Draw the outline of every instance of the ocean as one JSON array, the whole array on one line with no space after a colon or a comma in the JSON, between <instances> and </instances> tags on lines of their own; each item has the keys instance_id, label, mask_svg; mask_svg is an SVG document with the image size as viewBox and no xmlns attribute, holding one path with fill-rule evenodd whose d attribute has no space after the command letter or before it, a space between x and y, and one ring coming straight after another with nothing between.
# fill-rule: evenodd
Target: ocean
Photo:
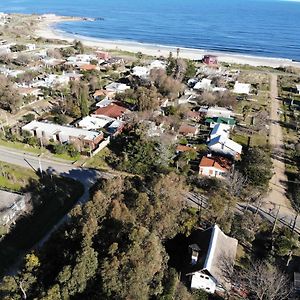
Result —
<instances>
[{"instance_id":1,"label":"ocean","mask_svg":"<svg viewBox=\"0 0 300 300\"><path fill-rule=\"evenodd\" d=\"M59 24L57 28L72 34L109 40L128 41L159 45L166 45L227 52L268 57L286 58L300 61L300 1L260 0L1 0L0 5L0 11L14 13L52 13L69 16L79 16L97 18L96 22L76 22Z\"/></svg>"}]
</instances>

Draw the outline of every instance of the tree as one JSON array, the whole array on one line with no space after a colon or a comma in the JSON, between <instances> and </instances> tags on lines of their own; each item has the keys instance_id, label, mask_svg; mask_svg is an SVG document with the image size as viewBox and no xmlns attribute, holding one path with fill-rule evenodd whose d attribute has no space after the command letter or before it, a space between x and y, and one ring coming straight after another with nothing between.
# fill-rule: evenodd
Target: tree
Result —
<instances>
[{"instance_id":1,"label":"tree","mask_svg":"<svg viewBox=\"0 0 300 300\"><path fill-rule=\"evenodd\" d=\"M0 75L0 108L7 110L13 113L17 111L17 110L21 104L22 100L21 96L17 91L13 85L13 84L9 79L2 75Z\"/></svg>"},{"instance_id":2,"label":"tree","mask_svg":"<svg viewBox=\"0 0 300 300\"><path fill-rule=\"evenodd\" d=\"M275 254L279 256L287 256L293 251L294 251L299 248L299 242L297 238L290 230L285 228L281 228L278 232L276 232L274 240L274 245Z\"/></svg>"},{"instance_id":3,"label":"tree","mask_svg":"<svg viewBox=\"0 0 300 300\"><path fill-rule=\"evenodd\" d=\"M194 61L191 60L187 60L186 63L186 67L185 74L184 76L186 81L194 77L195 77L197 71L195 65Z\"/></svg>"},{"instance_id":4,"label":"tree","mask_svg":"<svg viewBox=\"0 0 300 300\"><path fill-rule=\"evenodd\" d=\"M88 90L86 85L82 85L80 89L80 96L79 100L80 104L81 116L84 117L88 116L89 112L89 107L88 94Z\"/></svg>"},{"instance_id":5,"label":"tree","mask_svg":"<svg viewBox=\"0 0 300 300\"><path fill-rule=\"evenodd\" d=\"M234 196L238 197L241 195L245 188L248 180L246 176L245 176L240 172L238 170L234 170L233 172L228 174L226 178L228 181L228 189L230 193Z\"/></svg>"},{"instance_id":6,"label":"tree","mask_svg":"<svg viewBox=\"0 0 300 300\"><path fill-rule=\"evenodd\" d=\"M286 274L279 270L278 268L261 261L257 261L250 264L249 268L241 270L238 274L234 274L234 278L239 280L241 285L259 300L283 300L288 299L291 292L290 281Z\"/></svg>"},{"instance_id":7,"label":"tree","mask_svg":"<svg viewBox=\"0 0 300 300\"><path fill-rule=\"evenodd\" d=\"M75 40L74 43L74 49L78 52L76 53L83 54L85 50L84 51L84 47L81 41Z\"/></svg>"},{"instance_id":8,"label":"tree","mask_svg":"<svg viewBox=\"0 0 300 300\"><path fill-rule=\"evenodd\" d=\"M254 217L254 213L253 213L249 211L246 211L242 214L236 214L233 219L231 231L231 235L236 238L243 244L251 245L255 238L255 236L259 230L259 227L262 221L259 215Z\"/></svg>"},{"instance_id":9,"label":"tree","mask_svg":"<svg viewBox=\"0 0 300 300\"><path fill-rule=\"evenodd\" d=\"M0 287L0 296L7 297L6 299L27 299L31 289L33 289L34 285L36 284L37 278L35 273L37 268L40 266L39 258L35 254L31 253L26 255L23 264L24 265L21 272L20 272L15 276L7 276L3 278L3 283Z\"/></svg>"},{"instance_id":10,"label":"tree","mask_svg":"<svg viewBox=\"0 0 300 300\"><path fill-rule=\"evenodd\" d=\"M139 87L137 88L135 97L137 100L137 104L139 112L140 111L152 110L157 108L159 104L158 99L159 97L156 88L152 86L150 89L149 89L145 87Z\"/></svg>"},{"instance_id":11,"label":"tree","mask_svg":"<svg viewBox=\"0 0 300 300\"><path fill-rule=\"evenodd\" d=\"M166 74L169 76L173 75L174 72L176 67L176 61L173 57L172 52L170 52L167 60Z\"/></svg>"},{"instance_id":12,"label":"tree","mask_svg":"<svg viewBox=\"0 0 300 300\"><path fill-rule=\"evenodd\" d=\"M107 296L112 299L128 299L139 300L148 299L157 294L160 289L156 289L156 284L155 279L165 267L165 254L162 246L156 235L150 233L146 228L133 226L127 233L128 237L128 242L125 249L122 243L115 243L110 246L108 257L103 262L101 268L101 273L103 289Z\"/></svg>"},{"instance_id":13,"label":"tree","mask_svg":"<svg viewBox=\"0 0 300 300\"><path fill-rule=\"evenodd\" d=\"M273 167L270 153L267 149L263 149L258 147L255 147L248 150L242 157L242 161L240 165L241 172L247 179L250 185L254 186L259 187L265 191L268 187L268 183L272 176L272 169Z\"/></svg>"}]
</instances>

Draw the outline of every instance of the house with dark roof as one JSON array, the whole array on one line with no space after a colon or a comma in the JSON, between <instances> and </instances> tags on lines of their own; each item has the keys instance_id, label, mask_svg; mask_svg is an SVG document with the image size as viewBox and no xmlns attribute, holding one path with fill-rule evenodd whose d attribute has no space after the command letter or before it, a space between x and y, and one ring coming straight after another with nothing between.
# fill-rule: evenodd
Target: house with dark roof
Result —
<instances>
[{"instance_id":1,"label":"house with dark roof","mask_svg":"<svg viewBox=\"0 0 300 300\"><path fill-rule=\"evenodd\" d=\"M235 261L238 243L237 239L226 236L218 226L219 225L214 225L214 226L204 231L198 230L192 233L189 239L189 243L190 263L185 272L190 284L191 289L201 289L209 293L213 294L217 292L222 293L231 288L230 282L228 275L233 269Z\"/></svg>"}]
</instances>

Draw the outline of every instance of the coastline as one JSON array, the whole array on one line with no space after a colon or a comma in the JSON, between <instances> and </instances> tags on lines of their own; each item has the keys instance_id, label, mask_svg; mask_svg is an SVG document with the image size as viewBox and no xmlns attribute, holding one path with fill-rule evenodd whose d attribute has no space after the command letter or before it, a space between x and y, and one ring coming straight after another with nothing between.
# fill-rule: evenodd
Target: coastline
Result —
<instances>
[{"instance_id":1,"label":"coastline","mask_svg":"<svg viewBox=\"0 0 300 300\"><path fill-rule=\"evenodd\" d=\"M125 41L117 41L100 39L72 34L56 29L55 25L64 22L86 21L84 18L74 17L67 17L52 15L39 21L38 27L35 32L35 36L50 39L63 40L71 42L75 39L79 40L87 46L104 50L113 50L126 51L135 53L140 52L144 54L157 57L162 56L167 57L171 51L176 56L178 46L172 46L149 44L145 44L137 42ZM287 66L300 68L300 62L296 62L289 59L263 57L231 53L222 52L180 47L180 57L195 60L200 60L206 54L210 54L218 56L218 61L226 63L233 64L250 65L256 67L263 66L277 68L275 67Z\"/></svg>"}]
</instances>

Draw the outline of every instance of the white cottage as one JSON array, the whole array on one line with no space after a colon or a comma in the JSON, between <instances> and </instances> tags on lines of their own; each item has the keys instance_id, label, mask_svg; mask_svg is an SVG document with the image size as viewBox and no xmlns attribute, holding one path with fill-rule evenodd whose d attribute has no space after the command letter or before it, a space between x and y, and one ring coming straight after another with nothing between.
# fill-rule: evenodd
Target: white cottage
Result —
<instances>
[{"instance_id":1,"label":"white cottage","mask_svg":"<svg viewBox=\"0 0 300 300\"><path fill-rule=\"evenodd\" d=\"M230 139L224 135L220 135L211 139L209 143L208 144L208 148L213 152L218 153L225 156L230 156L234 158L239 158L242 152L242 146L239 144Z\"/></svg>"},{"instance_id":2,"label":"white cottage","mask_svg":"<svg viewBox=\"0 0 300 300\"><path fill-rule=\"evenodd\" d=\"M237 94L245 94L249 95L250 93L251 88L251 84L241 83L240 84L237 80L235 83L233 92Z\"/></svg>"},{"instance_id":3,"label":"white cottage","mask_svg":"<svg viewBox=\"0 0 300 300\"><path fill-rule=\"evenodd\" d=\"M230 288L230 281L227 277L227 275L233 268L236 256L238 241L224 234L218 226L219 225L215 225L211 228L204 231L198 230L192 233L190 237L190 245L189 247L191 262L187 270L187 275L189 279L191 288L194 289L202 289L208 293L223 292Z\"/></svg>"}]
</instances>

